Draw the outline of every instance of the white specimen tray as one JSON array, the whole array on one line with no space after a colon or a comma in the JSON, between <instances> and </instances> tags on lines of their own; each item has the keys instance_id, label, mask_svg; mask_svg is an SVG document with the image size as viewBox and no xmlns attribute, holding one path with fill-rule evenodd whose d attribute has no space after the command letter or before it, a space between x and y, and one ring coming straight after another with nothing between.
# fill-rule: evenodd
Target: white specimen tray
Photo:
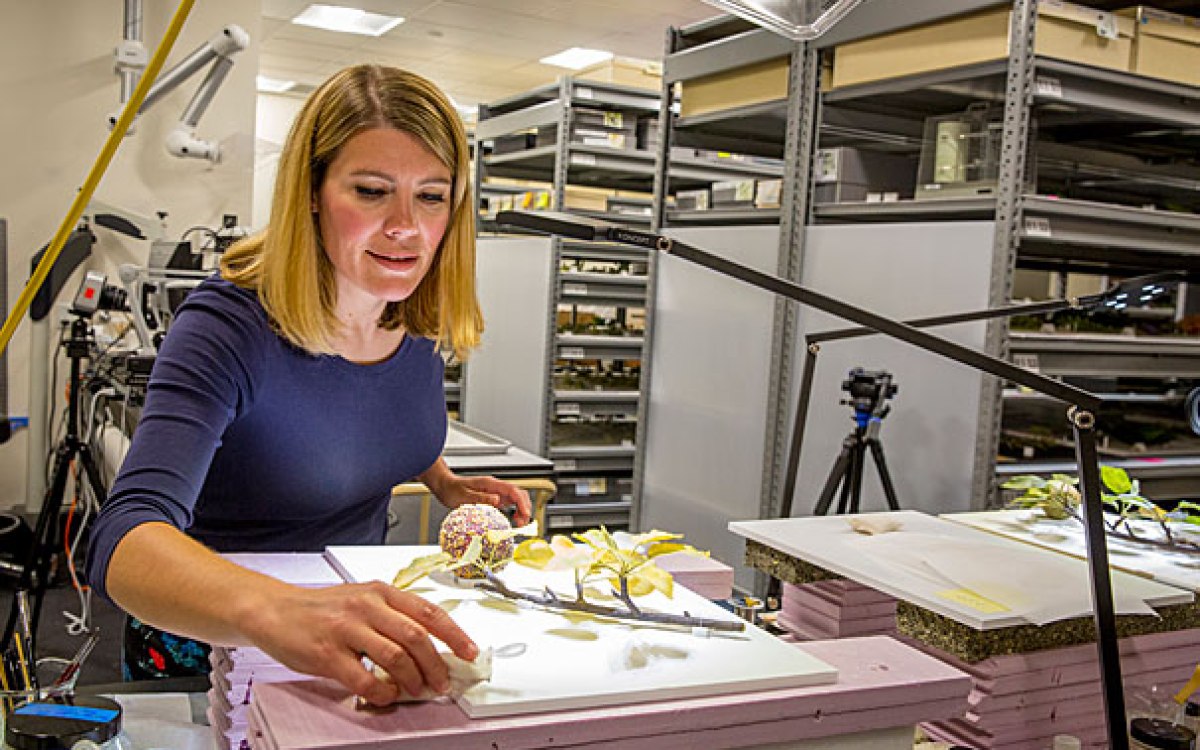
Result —
<instances>
[{"instance_id":1,"label":"white specimen tray","mask_svg":"<svg viewBox=\"0 0 1200 750\"><path fill-rule=\"evenodd\" d=\"M947 514L940 515L943 519L1078 558L1086 558L1086 541L1083 526L1073 519L1056 520L1047 518L1039 511L1020 509ZM1110 535L1107 539L1110 563L1115 568L1148 577L1160 582L1200 593L1200 553L1191 553L1180 550L1170 550L1123 540ZM1161 539L1162 535L1154 522L1134 520L1134 525L1140 535L1153 539ZM1174 524L1172 532L1195 543L1200 543L1200 528Z\"/></svg>"},{"instance_id":2,"label":"white specimen tray","mask_svg":"<svg viewBox=\"0 0 1200 750\"><path fill-rule=\"evenodd\" d=\"M477 428L455 420L449 420L444 450L444 454L450 456L501 455L505 453L511 445L510 441L493 435Z\"/></svg>"},{"instance_id":3,"label":"white specimen tray","mask_svg":"<svg viewBox=\"0 0 1200 750\"><path fill-rule=\"evenodd\" d=\"M979 630L989 630L1029 624L1042 625L1053 621L1092 614L1087 562L1037 548L914 511L860 514L863 518L895 520L901 524L901 530L869 537L851 530L847 515L731 522L730 531L784 553ZM1112 575L1116 613L1154 615L1151 608L1192 602L1193 593L1115 570Z\"/></svg>"},{"instance_id":4,"label":"white specimen tray","mask_svg":"<svg viewBox=\"0 0 1200 750\"><path fill-rule=\"evenodd\" d=\"M445 575L414 582L409 590L442 605L480 647L497 649L516 643L524 644L523 654L494 660L492 679L471 689L458 699L459 706L473 718L586 708L824 684L836 681L837 670L801 650L749 625L744 632L697 634L688 629L597 618L577 613L564 613L518 604L471 587L456 585ZM389 581L415 558L436 552L435 546L343 546L326 548L326 558L349 582ZM733 614L678 585L671 600L656 592L634 600L644 609L737 621ZM537 592L547 585L563 595L574 595L573 575L567 571L549 573L511 564L500 574L509 587Z\"/></svg>"}]
</instances>

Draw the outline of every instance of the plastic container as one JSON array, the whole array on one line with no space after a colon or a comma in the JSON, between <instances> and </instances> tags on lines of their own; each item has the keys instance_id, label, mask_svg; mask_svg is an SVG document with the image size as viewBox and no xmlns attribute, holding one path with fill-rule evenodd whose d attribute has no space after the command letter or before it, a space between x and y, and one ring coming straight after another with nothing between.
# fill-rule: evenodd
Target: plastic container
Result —
<instances>
[{"instance_id":1,"label":"plastic container","mask_svg":"<svg viewBox=\"0 0 1200 750\"><path fill-rule=\"evenodd\" d=\"M97 696L61 696L28 702L11 710L6 716L4 730L5 750L93 750L125 750L119 735L121 728L121 706L113 700Z\"/></svg>"},{"instance_id":2,"label":"plastic container","mask_svg":"<svg viewBox=\"0 0 1200 750\"><path fill-rule=\"evenodd\" d=\"M1142 717L1131 720L1129 736L1131 741L1131 750L1195 750L1196 733L1186 727L1164 719Z\"/></svg>"}]
</instances>

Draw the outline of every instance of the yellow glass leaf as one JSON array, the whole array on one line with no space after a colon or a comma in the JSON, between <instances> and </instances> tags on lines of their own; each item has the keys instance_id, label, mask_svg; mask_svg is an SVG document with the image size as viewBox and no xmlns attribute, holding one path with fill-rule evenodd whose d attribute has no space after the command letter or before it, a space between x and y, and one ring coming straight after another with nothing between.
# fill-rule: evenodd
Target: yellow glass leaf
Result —
<instances>
[{"instance_id":1,"label":"yellow glass leaf","mask_svg":"<svg viewBox=\"0 0 1200 750\"><path fill-rule=\"evenodd\" d=\"M698 556L709 557L711 553L699 550L688 544L673 542L652 543L646 550L646 556L650 558L654 558L658 556L677 552L681 552Z\"/></svg>"},{"instance_id":2,"label":"yellow glass leaf","mask_svg":"<svg viewBox=\"0 0 1200 750\"><path fill-rule=\"evenodd\" d=\"M648 544L656 542L663 542L678 539L682 539L684 535L658 530L654 530L637 535L633 535L630 541L632 547L641 547Z\"/></svg>"},{"instance_id":3,"label":"yellow glass leaf","mask_svg":"<svg viewBox=\"0 0 1200 750\"><path fill-rule=\"evenodd\" d=\"M513 555L513 560L519 564L536 569L544 569L549 562L555 558L555 552L545 540L538 538L525 540L516 546Z\"/></svg>"},{"instance_id":4,"label":"yellow glass leaf","mask_svg":"<svg viewBox=\"0 0 1200 750\"><path fill-rule=\"evenodd\" d=\"M635 581L639 582L639 587L649 586L651 590L658 590L669 598L673 598L673 578L668 572L651 563L647 563L631 574L630 578L631 584Z\"/></svg>"},{"instance_id":5,"label":"yellow glass leaf","mask_svg":"<svg viewBox=\"0 0 1200 750\"><path fill-rule=\"evenodd\" d=\"M474 564L480 559L483 549L483 537L477 535L472 538L467 548L459 559L446 567L446 570L451 571Z\"/></svg>"},{"instance_id":6,"label":"yellow glass leaf","mask_svg":"<svg viewBox=\"0 0 1200 750\"><path fill-rule=\"evenodd\" d=\"M488 541L494 544L498 544L507 539L519 536L528 537L539 537L538 524L535 520L522 527L505 529L489 529L486 534Z\"/></svg>"},{"instance_id":7,"label":"yellow glass leaf","mask_svg":"<svg viewBox=\"0 0 1200 750\"><path fill-rule=\"evenodd\" d=\"M610 534L603 527L590 529L581 534L573 534L574 538L600 550L609 549L616 549L617 545Z\"/></svg>"},{"instance_id":8,"label":"yellow glass leaf","mask_svg":"<svg viewBox=\"0 0 1200 750\"><path fill-rule=\"evenodd\" d=\"M634 597L644 596L654 591L655 587L652 582L635 574L627 577L629 594ZM609 580L615 591L620 591L620 582L618 578L614 577Z\"/></svg>"},{"instance_id":9,"label":"yellow glass leaf","mask_svg":"<svg viewBox=\"0 0 1200 750\"><path fill-rule=\"evenodd\" d=\"M554 549L554 557L546 567L545 570L578 570L588 568L593 564L595 552L590 547L584 546L573 546L566 549Z\"/></svg>"},{"instance_id":10,"label":"yellow glass leaf","mask_svg":"<svg viewBox=\"0 0 1200 750\"><path fill-rule=\"evenodd\" d=\"M416 581L431 573L445 569L452 561L451 556L444 552L438 552L430 555L419 557L397 573L392 582L393 587L404 589Z\"/></svg>"}]
</instances>

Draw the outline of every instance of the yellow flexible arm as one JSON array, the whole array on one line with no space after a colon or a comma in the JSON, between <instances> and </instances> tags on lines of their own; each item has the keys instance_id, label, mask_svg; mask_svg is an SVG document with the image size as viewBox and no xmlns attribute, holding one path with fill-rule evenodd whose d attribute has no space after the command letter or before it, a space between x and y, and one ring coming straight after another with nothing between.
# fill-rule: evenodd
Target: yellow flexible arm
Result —
<instances>
[{"instance_id":1,"label":"yellow flexible arm","mask_svg":"<svg viewBox=\"0 0 1200 750\"><path fill-rule=\"evenodd\" d=\"M167 28L166 33L151 57L144 72L76 196L46 252L11 310L0 332L0 356L4 353L16 329L60 254L71 232L76 225L121 142L158 75L194 4L194 0L181 0Z\"/></svg>"}]
</instances>

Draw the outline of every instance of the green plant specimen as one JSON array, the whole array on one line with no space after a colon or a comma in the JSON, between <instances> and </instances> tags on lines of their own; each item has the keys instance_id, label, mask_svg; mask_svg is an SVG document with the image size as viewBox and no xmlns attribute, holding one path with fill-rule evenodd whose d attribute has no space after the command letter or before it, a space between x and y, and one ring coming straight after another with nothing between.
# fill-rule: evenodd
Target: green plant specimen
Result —
<instances>
[{"instance_id":1,"label":"green plant specimen","mask_svg":"<svg viewBox=\"0 0 1200 750\"><path fill-rule=\"evenodd\" d=\"M1100 466L1100 475L1103 488L1101 499L1105 509L1105 524L1110 535L1127 540L1177 550L1200 552L1200 544L1181 538L1171 530L1170 522L1200 525L1200 504L1189 501L1179 502L1174 511L1167 512L1141 494L1139 481L1131 478L1125 470L1110 466ZM1023 490L1023 494L1015 498L1010 505L1015 507L1039 509L1046 517L1057 520L1073 519L1082 524L1080 512L1081 496L1077 488L1078 477L1054 473L1049 479L1034 475L1017 476L1001 485L1006 489ZM1145 520L1155 523L1162 533L1162 540L1148 538L1130 523L1134 520Z\"/></svg>"}]
</instances>

